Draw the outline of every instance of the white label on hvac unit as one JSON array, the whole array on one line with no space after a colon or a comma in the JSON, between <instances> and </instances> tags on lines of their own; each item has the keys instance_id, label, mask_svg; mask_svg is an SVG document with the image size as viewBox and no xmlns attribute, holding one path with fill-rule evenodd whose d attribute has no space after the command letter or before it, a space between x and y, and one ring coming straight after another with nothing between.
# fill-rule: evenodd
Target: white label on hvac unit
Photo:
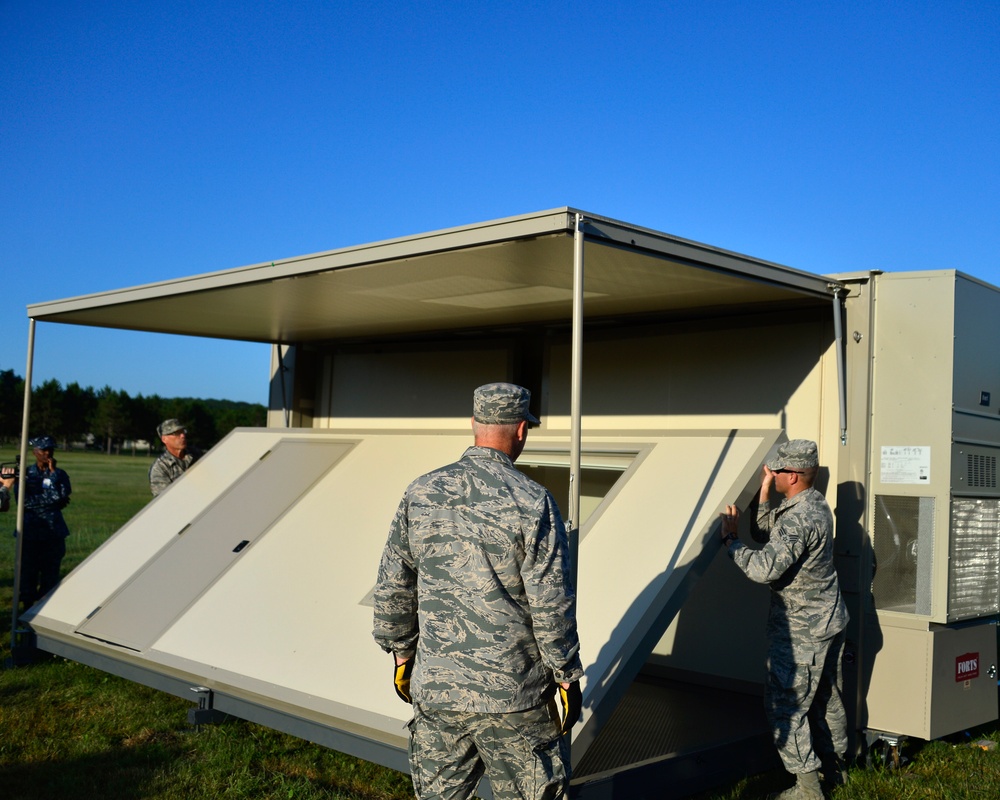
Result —
<instances>
[{"instance_id":1,"label":"white label on hvac unit","mask_svg":"<svg viewBox=\"0 0 1000 800\"><path fill-rule=\"evenodd\" d=\"M882 446L881 451L881 468L880 481L885 484L893 483L900 484L930 484L930 460L931 448L927 446Z\"/></svg>"}]
</instances>

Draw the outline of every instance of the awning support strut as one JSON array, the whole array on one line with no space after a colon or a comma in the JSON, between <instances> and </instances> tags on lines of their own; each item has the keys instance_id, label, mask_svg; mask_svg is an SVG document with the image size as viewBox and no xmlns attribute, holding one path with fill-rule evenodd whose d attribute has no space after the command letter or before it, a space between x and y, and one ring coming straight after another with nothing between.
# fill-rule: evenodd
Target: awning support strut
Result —
<instances>
[{"instance_id":1,"label":"awning support strut","mask_svg":"<svg viewBox=\"0 0 1000 800\"><path fill-rule=\"evenodd\" d=\"M23 557L24 503L24 473L29 463L27 459L29 433L35 328L36 320L29 317L27 360L25 373L23 410L19 461L22 474L19 479L21 485L17 494L15 551L13 585L11 629L11 649L14 663L18 663L18 654L24 644L18 640L26 634L18 621L21 587L21 566Z\"/></svg>"},{"instance_id":2,"label":"awning support strut","mask_svg":"<svg viewBox=\"0 0 1000 800\"><path fill-rule=\"evenodd\" d=\"M845 369L842 315L842 306L840 297L842 290L841 286L831 285L833 293L833 316L837 362L839 414L841 445L845 446L847 442L846 376Z\"/></svg>"},{"instance_id":3,"label":"awning support strut","mask_svg":"<svg viewBox=\"0 0 1000 800\"><path fill-rule=\"evenodd\" d=\"M581 418L582 350L584 280L584 216L578 212L575 216L573 282L572 339L571 348L571 410L570 473L568 520L575 584L576 576L576 552L579 527L581 482L580 478L582 425Z\"/></svg>"}]
</instances>

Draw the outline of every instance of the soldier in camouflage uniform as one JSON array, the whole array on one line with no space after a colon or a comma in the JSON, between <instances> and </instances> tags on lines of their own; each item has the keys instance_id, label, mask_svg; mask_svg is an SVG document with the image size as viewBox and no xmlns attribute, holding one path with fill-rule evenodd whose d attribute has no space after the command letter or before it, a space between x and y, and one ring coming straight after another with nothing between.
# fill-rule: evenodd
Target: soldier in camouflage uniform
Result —
<instances>
[{"instance_id":1,"label":"soldier in camouflage uniform","mask_svg":"<svg viewBox=\"0 0 1000 800\"><path fill-rule=\"evenodd\" d=\"M847 726L843 702L841 661L848 618L833 561L833 516L824 496L812 486L819 468L816 442L800 439L783 443L763 468L759 510L753 536L764 545L759 549L746 548L737 537L739 510L733 505L727 506L721 532L730 558L751 580L771 586L768 625L768 677L765 692L765 707L774 738L785 768L796 776L796 785L777 796L781 798L823 798L819 777L821 768L832 783L845 780L844 761L847 748ZM776 509L770 506L771 489L785 497Z\"/></svg>"},{"instance_id":2,"label":"soldier in camouflage uniform","mask_svg":"<svg viewBox=\"0 0 1000 800\"><path fill-rule=\"evenodd\" d=\"M28 440L37 462L23 470L19 481L15 486L15 492L24 491L23 539L22 543L19 594L25 608L29 608L59 583L61 563L66 551L65 539L70 534L61 510L70 503L71 485L67 473L57 466L53 454L56 442L49 436L41 436Z\"/></svg>"},{"instance_id":3,"label":"soldier in camouflage uniform","mask_svg":"<svg viewBox=\"0 0 1000 800\"><path fill-rule=\"evenodd\" d=\"M411 774L418 799L463 800L472 796L485 771L497 800L553 800L564 797L569 778L568 747L563 737L579 716L581 666L566 532L551 493L512 466L524 446L529 423L539 422L529 411L530 392L514 384L498 383L480 387L474 394L473 444L459 461L418 478L407 489L395 515L380 564L375 595L374 638L384 650L394 655L396 693L413 706L409 745ZM563 702L562 721L553 698L557 694Z\"/></svg>"},{"instance_id":4,"label":"soldier in camouflage uniform","mask_svg":"<svg viewBox=\"0 0 1000 800\"><path fill-rule=\"evenodd\" d=\"M151 493L156 496L163 491L173 482L180 478L183 474L202 454L199 449L187 444L187 428L178 419L167 419L156 428L166 450L153 462L149 472Z\"/></svg>"}]
</instances>

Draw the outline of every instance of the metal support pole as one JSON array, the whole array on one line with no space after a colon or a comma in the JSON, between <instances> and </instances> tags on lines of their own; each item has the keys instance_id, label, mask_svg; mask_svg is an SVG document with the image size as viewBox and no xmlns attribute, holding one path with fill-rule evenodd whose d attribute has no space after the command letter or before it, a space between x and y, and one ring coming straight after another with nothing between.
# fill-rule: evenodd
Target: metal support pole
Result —
<instances>
[{"instance_id":1,"label":"metal support pole","mask_svg":"<svg viewBox=\"0 0 1000 800\"><path fill-rule=\"evenodd\" d=\"M574 242L573 297L571 345L571 407L569 504L567 526L570 551L570 563L573 586L578 591L578 581L581 475L581 441L582 435L581 410L584 272L584 217L577 212L575 220ZM572 763L572 740L567 742L570 763Z\"/></svg>"},{"instance_id":2,"label":"metal support pole","mask_svg":"<svg viewBox=\"0 0 1000 800\"><path fill-rule=\"evenodd\" d=\"M284 364L284 355L283 351L286 345L279 343L275 345L277 352L281 385L281 397L285 428L291 427L290 422L290 416L291 412L288 401L287 392L287 369Z\"/></svg>"},{"instance_id":3,"label":"metal support pole","mask_svg":"<svg viewBox=\"0 0 1000 800\"><path fill-rule=\"evenodd\" d=\"M578 534L580 525L581 459L581 441L582 433L581 410L583 309L584 285L584 217L578 213L575 222L571 364L571 410L570 474L568 520L575 585L577 565Z\"/></svg>"},{"instance_id":4,"label":"metal support pole","mask_svg":"<svg viewBox=\"0 0 1000 800\"><path fill-rule=\"evenodd\" d=\"M844 349L841 302L840 297L842 291L841 287L833 287L833 315L837 364L840 432L841 436L841 445L847 445L847 429L846 376L844 358Z\"/></svg>"},{"instance_id":5,"label":"metal support pole","mask_svg":"<svg viewBox=\"0 0 1000 800\"><path fill-rule=\"evenodd\" d=\"M36 321L30 317L29 322L28 341L20 448L20 467L22 474L19 480L21 484L17 493L15 550L11 620L11 653L18 651L18 635L24 636L18 622L18 610L21 589L20 582L23 544L24 500L23 472L28 466L27 456L29 433L35 326Z\"/></svg>"}]
</instances>

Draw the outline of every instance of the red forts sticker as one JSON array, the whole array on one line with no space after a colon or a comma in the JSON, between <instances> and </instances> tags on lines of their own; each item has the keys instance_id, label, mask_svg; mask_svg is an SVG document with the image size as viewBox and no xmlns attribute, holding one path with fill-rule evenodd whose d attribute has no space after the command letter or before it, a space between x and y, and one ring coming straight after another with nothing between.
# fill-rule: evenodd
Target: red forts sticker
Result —
<instances>
[{"instance_id":1,"label":"red forts sticker","mask_svg":"<svg viewBox=\"0 0 1000 800\"><path fill-rule=\"evenodd\" d=\"M957 683L979 677L979 653L968 653L957 657L956 662L956 670L955 679Z\"/></svg>"}]
</instances>

